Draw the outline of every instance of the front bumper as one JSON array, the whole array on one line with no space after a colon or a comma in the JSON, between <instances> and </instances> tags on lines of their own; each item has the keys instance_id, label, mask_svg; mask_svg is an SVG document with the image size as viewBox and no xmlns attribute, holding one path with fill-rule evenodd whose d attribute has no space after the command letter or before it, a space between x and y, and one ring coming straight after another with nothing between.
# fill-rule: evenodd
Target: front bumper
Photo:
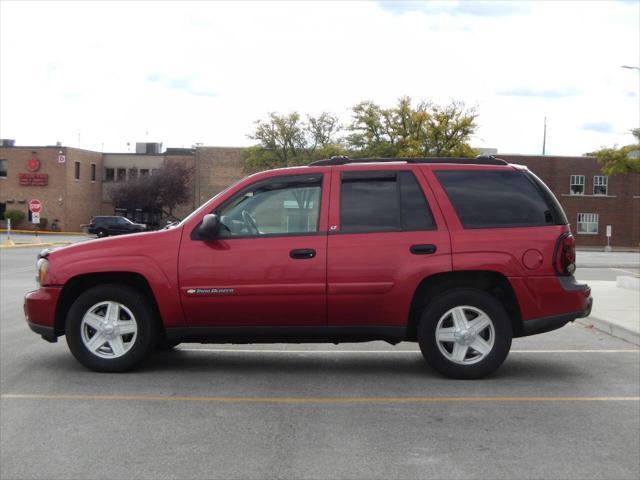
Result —
<instances>
[{"instance_id":1,"label":"front bumper","mask_svg":"<svg viewBox=\"0 0 640 480\"><path fill-rule=\"evenodd\" d=\"M36 332L44 339L50 342L56 342L59 335L55 329L55 312L61 290L59 287L44 287L27 293L24 298L24 311L27 323L32 331Z\"/></svg>"}]
</instances>

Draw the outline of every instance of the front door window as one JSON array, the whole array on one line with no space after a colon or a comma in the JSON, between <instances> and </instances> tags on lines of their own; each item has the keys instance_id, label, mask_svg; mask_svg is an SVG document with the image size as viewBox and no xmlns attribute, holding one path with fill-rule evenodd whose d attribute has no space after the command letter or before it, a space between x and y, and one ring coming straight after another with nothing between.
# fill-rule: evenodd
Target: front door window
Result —
<instances>
[{"instance_id":1,"label":"front door window","mask_svg":"<svg viewBox=\"0 0 640 480\"><path fill-rule=\"evenodd\" d=\"M302 234L317 233L320 209L321 175L310 175L276 179L258 183L241 192L217 210L221 220L220 237L240 237L253 236Z\"/></svg>"}]
</instances>

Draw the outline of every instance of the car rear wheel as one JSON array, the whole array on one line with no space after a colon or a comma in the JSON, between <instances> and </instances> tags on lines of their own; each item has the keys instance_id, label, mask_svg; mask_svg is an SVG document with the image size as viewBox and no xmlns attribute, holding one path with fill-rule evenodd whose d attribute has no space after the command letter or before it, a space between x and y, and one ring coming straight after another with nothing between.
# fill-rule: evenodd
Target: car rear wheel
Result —
<instances>
[{"instance_id":1,"label":"car rear wheel","mask_svg":"<svg viewBox=\"0 0 640 480\"><path fill-rule=\"evenodd\" d=\"M475 379L484 377L495 371L504 361L510 350L512 338L512 329L507 313L497 299L483 291L472 289L456 289L442 295L428 305L421 317L418 334L419 344L424 357L433 368L447 377L463 379Z\"/></svg>"},{"instance_id":2,"label":"car rear wheel","mask_svg":"<svg viewBox=\"0 0 640 480\"><path fill-rule=\"evenodd\" d=\"M70 308L66 321L65 332L68 345L72 353L79 362L91 370L103 372L122 372L132 369L146 357L156 343L157 330L154 312L145 297L132 288L115 285L100 285L83 292Z\"/></svg>"},{"instance_id":3,"label":"car rear wheel","mask_svg":"<svg viewBox=\"0 0 640 480\"><path fill-rule=\"evenodd\" d=\"M96 234L98 238L103 238L107 236L108 235L106 230L101 228L97 230Z\"/></svg>"}]
</instances>

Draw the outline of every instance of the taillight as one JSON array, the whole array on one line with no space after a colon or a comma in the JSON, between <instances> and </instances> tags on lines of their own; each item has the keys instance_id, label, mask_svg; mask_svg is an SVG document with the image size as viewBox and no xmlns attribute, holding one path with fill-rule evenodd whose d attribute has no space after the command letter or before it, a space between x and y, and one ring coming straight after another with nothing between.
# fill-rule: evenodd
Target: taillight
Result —
<instances>
[{"instance_id":1,"label":"taillight","mask_svg":"<svg viewBox=\"0 0 640 480\"><path fill-rule=\"evenodd\" d=\"M576 269L575 260L576 262L575 240L571 233L565 233L558 239L555 250L554 261L554 268L557 275L573 275Z\"/></svg>"},{"instance_id":2,"label":"taillight","mask_svg":"<svg viewBox=\"0 0 640 480\"><path fill-rule=\"evenodd\" d=\"M95 218L91 218L90 221L90 226L94 226L95 224Z\"/></svg>"}]
</instances>

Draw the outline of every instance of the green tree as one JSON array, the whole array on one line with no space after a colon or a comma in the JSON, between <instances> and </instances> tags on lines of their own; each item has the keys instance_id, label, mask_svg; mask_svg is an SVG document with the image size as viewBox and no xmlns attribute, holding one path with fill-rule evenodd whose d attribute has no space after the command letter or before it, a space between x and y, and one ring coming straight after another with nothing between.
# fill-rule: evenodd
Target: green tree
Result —
<instances>
[{"instance_id":1,"label":"green tree","mask_svg":"<svg viewBox=\"0 0 640 480\"><path fill-rule=\"evenodd\" d=\"M316 117L308 116L307 121L303 121L298 111L287 114L270 113L266 120L259 120L255 122L254 131L247 136L256 141L256 145L245 150L243 154L243 161L246 170L251 171L308 164L317 159L339 154L344 154L345 150L340 144L336 137L341 128L338 118L331 114L325 112Z\"/></svg>"},{"instance_id":2,"label":"green tree","mask_svg":"<svg viewBox=\"0 0 640 480\"><path fill-rule=\"evenodd\" d=\"M463 156L475 156L476 152L469 145L470 136L477 130L475 109L467 109L462 102L453 102L445 106L439 106L423 100L413 107L411 97L400 97L396 106L389 108L384 108L370 101L361 102L352 108L353 120L348 129L352 132L347 138L349 146L360 156L369 157L399 157L436 156L440 157Z\"/></svg>"},{"instance_id":3,"label":"green tree","mask_svg":"<svg viewBox=\"0 0 640 480\"><path fill-rule=\"evenodd\" d=\"M602 167L602 171L605 175L610 176L619 173L633 173L640 174L640 128L636 128L629 131L635 137L635 143L621 147L603 148L590 154L591 155L597 157Z\"/></svg>"}]
</instances>

